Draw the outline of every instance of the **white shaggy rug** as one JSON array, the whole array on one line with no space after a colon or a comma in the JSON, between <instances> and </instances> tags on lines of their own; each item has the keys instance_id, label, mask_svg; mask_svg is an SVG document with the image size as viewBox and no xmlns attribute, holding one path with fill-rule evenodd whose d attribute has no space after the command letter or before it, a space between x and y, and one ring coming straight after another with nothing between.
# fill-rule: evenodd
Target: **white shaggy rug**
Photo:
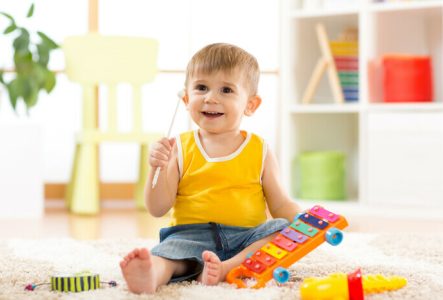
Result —
<instances>
[{"instance_id":1,"label":"white shaggy rug","mask_svg":"<svg viewBox=\"0 0 443 300\"><path fill-rule=\"evenodd\" d=\"M398 275L406 277L408 281L407 286L397 291L369 296L365 299L443 299L443 235L393 234L363 234L345 233L343 243L336 247L324 244L291 267L291 281L283 286L272 285L259 290L245 289L237 289L233 286L223 283L215 287L207 287L194 283L181 283L164 286L154 295L135 295L128 292L119 270L118 261L132 248L145 246L152 247L156 242L139 239L121 240L80 241L69 239L56 239L34 240L14 239L0 241L0 299L181 299L252 299L299 299L299 286L304 277L323 276L336 272L350 272L360 266L363 274L380 273L387 276ZM93 291L74 293L51 292L48 285L41 286L34 291L24 291L25 284L47 282L51 276L59 274L71 274L87 270L99 274L102 281L116 280L119 284L116 288L104 287Z\"/></svg>"}]
</instances>

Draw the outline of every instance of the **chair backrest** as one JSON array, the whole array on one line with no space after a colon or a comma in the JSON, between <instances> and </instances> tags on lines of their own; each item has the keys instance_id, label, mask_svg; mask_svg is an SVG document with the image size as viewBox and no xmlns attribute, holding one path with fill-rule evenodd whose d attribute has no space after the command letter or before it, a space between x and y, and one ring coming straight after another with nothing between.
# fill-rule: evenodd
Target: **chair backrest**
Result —
<instances>
[{"instance_id":1,"label":"chair backrest","mask_svg":"<svg viewBox=\"0 0 443 300\"><path fill-rule=\"evenodd\" d=\"M154 80L157 73L158 42L153 39L136 37L108 36L93 33L80 36L74 36L66 38L62 46L65 56L65 63L66 73L69 79L82 85L84 90L83 102L83 129L96 129L97 107L96 102L97 94L95 89L96 85L105 85L109 88L108 107L108 131L114 134L117 130L117 85L121 83L129 83L133 89L133 117L134 121L133 132L142 132L141 86Z\"/></svg>"},{"instance_id":2,"label":"chair backrest","mask_svg":"<svg viewBox=\"0 0 443 300\"><path fill-rule=\"evenodd\" d=\"M63 49L66 61L66 71L67 75L70 80L84 84L98 84L102 83L107 84L126 82L134 84L140 84L147 83L153 80L157 72L157 65L158 43L156 40L147 38L116 36L105 36L93 33L81 36L74 36L66 38L63 44Z\"/></svg>"}]
</instances>

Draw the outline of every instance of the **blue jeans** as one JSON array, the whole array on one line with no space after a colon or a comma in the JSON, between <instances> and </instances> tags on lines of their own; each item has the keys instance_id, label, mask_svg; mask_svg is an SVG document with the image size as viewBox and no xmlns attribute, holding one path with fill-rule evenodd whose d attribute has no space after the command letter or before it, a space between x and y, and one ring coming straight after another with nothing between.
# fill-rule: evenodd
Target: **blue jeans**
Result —
<instances>
[{"instance_id":1,"label":"blue jeans","mask_svg":"<svg viewBox=\"0 0 443 300\"><path fill-rule=\"evenodd\" d=\"M214 223L195 224L179 225L160 229L160 243L152 249L151 253L156 256L174 260L187 260L191 262L195 262L196 267L191 271L183 276L172 278L171 282L195 279L201 272L203 268L202 251L209 250L213 252L223 261L231 258L253 243L285 228L291 223L284 219L273 219L253 228L230 226Z\"/></svg>"}]
</instances>

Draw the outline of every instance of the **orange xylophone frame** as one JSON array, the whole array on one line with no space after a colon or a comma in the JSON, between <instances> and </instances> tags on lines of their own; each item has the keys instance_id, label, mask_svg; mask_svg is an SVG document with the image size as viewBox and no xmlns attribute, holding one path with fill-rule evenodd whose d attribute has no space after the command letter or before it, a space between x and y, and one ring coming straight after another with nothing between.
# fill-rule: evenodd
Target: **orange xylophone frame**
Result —
<instances>
[{"instance_id":1,"label":"orange xylophone frame","mask_svg":"<svg viewBox=\"0 0 443 300\"><path fill-rule=\"evenodd\" d=\"M287 268L316 248L325 241L334 246L339 245L344 237L340 229L344 229L348 224L347 220L342 216L331 212L318 205L317 205L297 215L289 226L284 229L270 242L266 244L260 249L245 259L242 264L231 270L228 274L226 278L229 283L234 283L240 288L244 288L248 287L245 280L249 279L257 281L251 288L260 288L265 286L267 282L273 278L279 283L286 283L289 279L289 272Z\"/></svg>"}]
</instances>

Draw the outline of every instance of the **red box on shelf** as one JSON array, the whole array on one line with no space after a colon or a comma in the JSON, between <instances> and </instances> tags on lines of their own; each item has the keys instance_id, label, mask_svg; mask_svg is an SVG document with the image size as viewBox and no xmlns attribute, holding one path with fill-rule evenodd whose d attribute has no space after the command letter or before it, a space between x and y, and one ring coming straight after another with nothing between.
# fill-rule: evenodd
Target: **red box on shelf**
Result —
<instances>
[{"instance_id":1,"label":"red box on shelf","mask_svg":"<svg viewBox=\"0 0 443 300\"><path fill-rule=\"evenodd\" d=\"M431 102L433 99L433 89L431 65L431 58L427 56L388 55L383 57L383 76L384 102Z\"/></svg>"}]
</instances>

